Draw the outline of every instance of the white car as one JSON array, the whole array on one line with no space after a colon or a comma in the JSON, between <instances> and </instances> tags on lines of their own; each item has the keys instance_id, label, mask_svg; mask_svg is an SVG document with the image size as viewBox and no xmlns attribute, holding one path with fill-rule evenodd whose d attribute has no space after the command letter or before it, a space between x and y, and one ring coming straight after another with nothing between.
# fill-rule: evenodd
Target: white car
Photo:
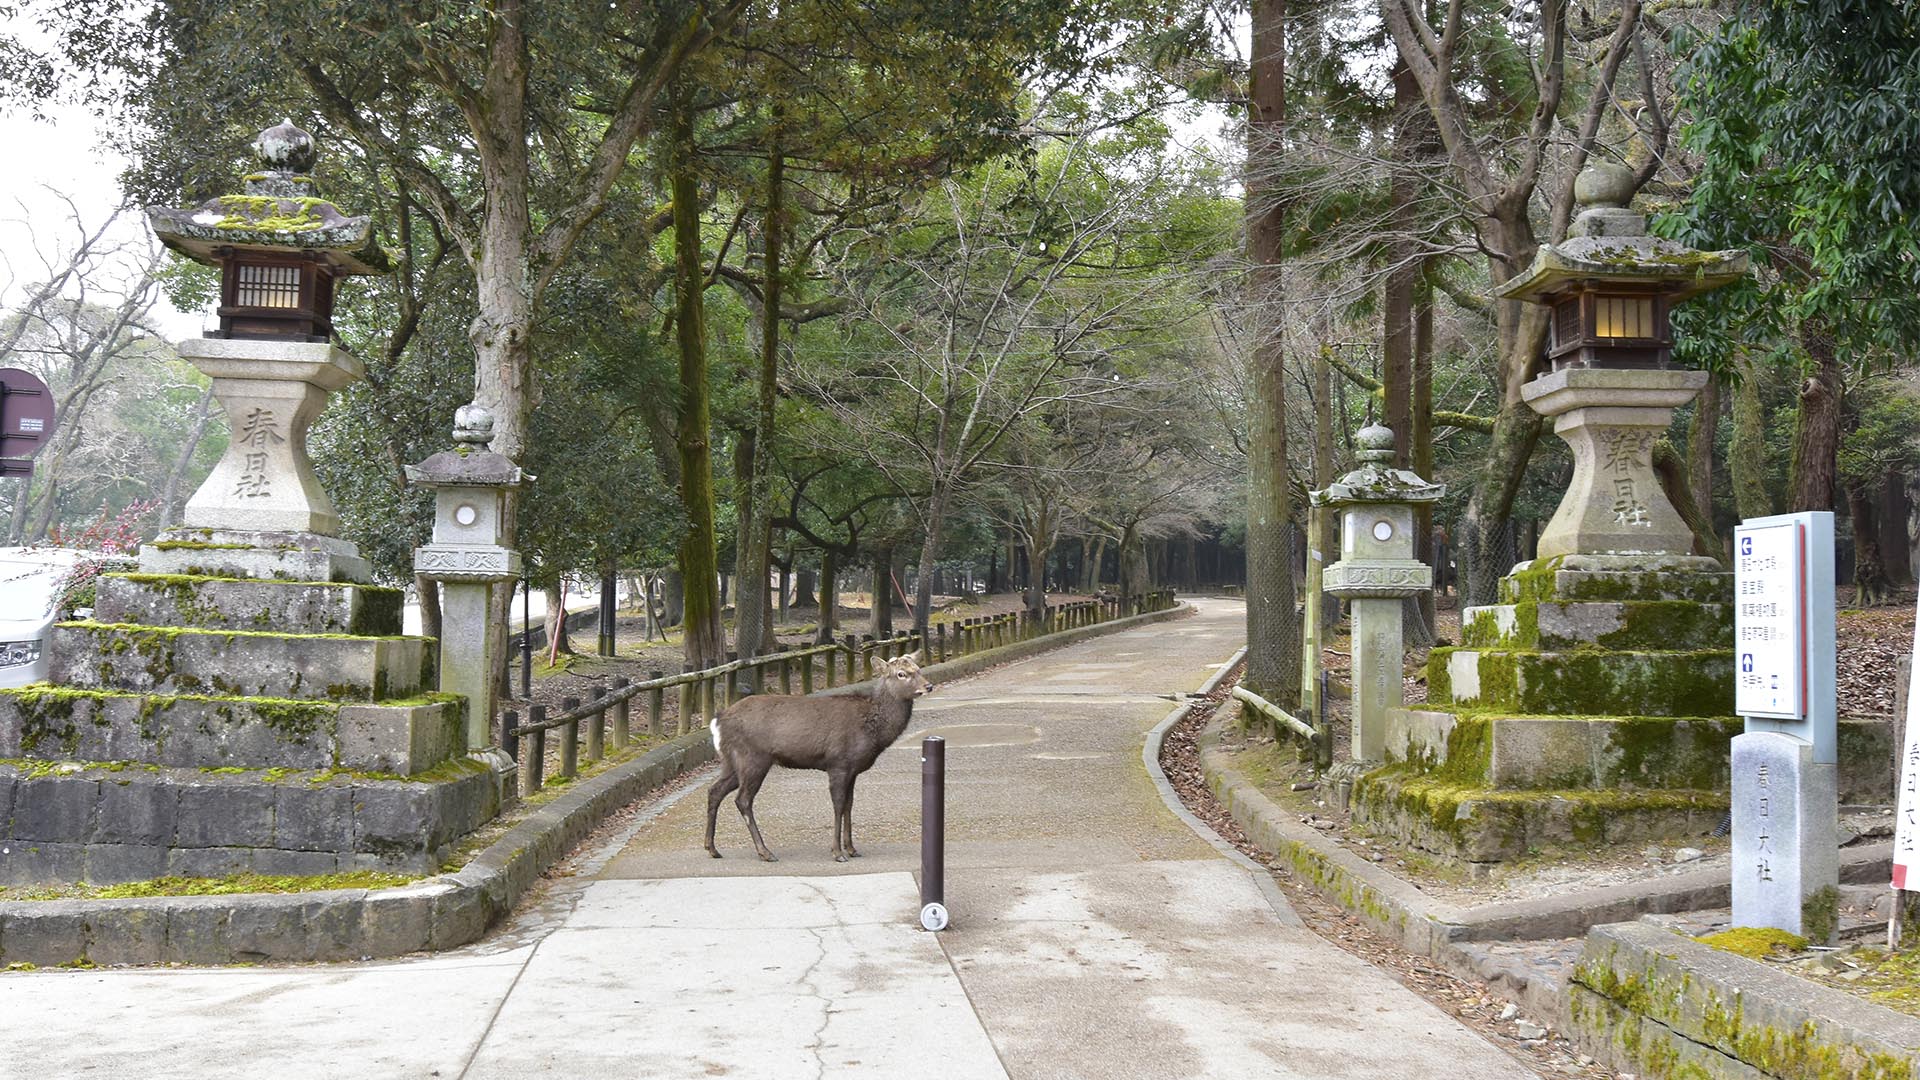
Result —
<instances>
[{"instance_id":1,"label":"white car","mask_svg":"<svg viewBox=\"0 0 1920 1080\"><path fill-rule=\"evenodd\" d=\"M60 584L72 567L90 558L98 558L98 553L64 548L13 548L0 548L0 688L12 688L48 680L50 667L49 638L57 613L54 609Z\"/></svg>"}]
</instances>

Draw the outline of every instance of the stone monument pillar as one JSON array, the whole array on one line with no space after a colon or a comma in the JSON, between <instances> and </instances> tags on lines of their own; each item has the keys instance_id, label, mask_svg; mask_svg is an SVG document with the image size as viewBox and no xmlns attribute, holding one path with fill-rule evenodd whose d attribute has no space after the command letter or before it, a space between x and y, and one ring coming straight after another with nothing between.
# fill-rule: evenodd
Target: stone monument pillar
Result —
<instances>
[{"instance_id":1,"label":"stone monument pillar","mask_svg":"<svg viewBox=\"0 0 1920 1080\"><path fill-rule=\"evenodd\" d=\"M486 449L493 436L493 418L475 403L456 411L454 434L455 450L441 452L404 470L410 482L435 490L436 508L433 542L415 549L415 572L441 584L440 674L442 690L467 697L467 744L475 748L494 744L491 724L495 711L494 647L503 630L491 617L490 599L494 586L517 579L521 571L521 556L502 545L506 494L528 479L510 459Z\"/></svg>"},{"instance_id":2,"label":"stone monument pillar","mask_svg":"<svg viewBox=\"0 0 1920 1080\"><path fill-rule=\"evenodd\" d=\"M1432 569L1415 558L1414 504L1436 502L1444 493L1444 486L1429 483L1413 472L1391 467L1395 437L1390 429L1375 424L1357 432L1361 465L1325 490L1311 493L1312 504L1340 512L1340 559L1322 572L1324 592L1349 600L1352 626L1352 714L1351 755L1355 761L1381 761L1384 757L1386 712L1404 702L1404 599L1432 588Z\"/></svg>"}]
</instances>

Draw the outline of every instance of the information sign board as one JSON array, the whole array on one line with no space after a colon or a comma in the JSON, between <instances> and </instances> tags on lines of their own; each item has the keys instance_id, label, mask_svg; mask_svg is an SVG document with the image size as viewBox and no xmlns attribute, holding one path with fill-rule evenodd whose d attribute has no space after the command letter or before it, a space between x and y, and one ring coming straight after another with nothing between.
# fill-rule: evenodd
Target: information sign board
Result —
<instances>
[{"instance_id":1,"label":"information sign board","mask_svg":"<svg viewBox=\"0 0 1920 1080\"><path fill-rule=\"evenodd\" d=\"M1913 658L1910 662L1905 707L1905 738L1901 761L1897 799L1892 875L1892 886L1896 889L1920 889L1920 636L1915 637ZM1920 603L1916 603L1915 632L1920 635Z\"/></svg>"},{"instance_id":2,"label":"information sign board","mask_svg":"<svg viewBox=\"0 0 1920 1080\"><path fill-rule=\"evenodd\" d=\"M1771 523L1738 525L1735 534L1735 711L1743 716L1798 720L1806 717L1806 534L1800 521L1771 519Z\"/></svg>"}]
</instances>

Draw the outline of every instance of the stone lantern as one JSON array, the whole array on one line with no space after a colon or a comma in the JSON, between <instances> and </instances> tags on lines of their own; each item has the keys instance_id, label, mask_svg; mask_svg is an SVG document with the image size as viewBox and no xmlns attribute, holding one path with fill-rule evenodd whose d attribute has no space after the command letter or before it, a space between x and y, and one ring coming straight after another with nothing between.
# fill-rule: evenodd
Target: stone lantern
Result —
<instances>
[{"instance_id":1,"label":"stone lantern","mask_svg":"<svg viewBox=\"0 0 1920 1080\"><path fill-rule=\"evenodd\" d=\"M1672 369L1669 315L1674 305L1744 275L1748 257L1740 251L1703 252L1647 235L1645 218L1628 208L1633 178L1622 166L1597 162L1580 174L1575 189L1581 208L1564 243L1541 247L1531 267L1499 288L1501 298L1541 304L1552 312L1547 370L1521 389L1524 398L1572 448L1574 473L1532 560L1515 565L1498 583L1497 602L1463 609L1459 643L1435 646L1427 663L1427 702L1388 711L1385 767L1355 785L1355 820L1477 873L1536 852L1697 838L1727 812L1727 745L1742 725L1733 714L1732 581L1716 558L1693 555L1693 533L1664 494L1652 467L1652 450L1673 417L1709 381L1707 372Z\"/></svg>"},{"instance_id":2,"label":"stone lantern","mask_svg":"<svg viewBox=\"0 0 1920 1080\"><path fill-rule=\"evenodd\" d=\"M1582 208L1563 243L1542 247L1530 269L1500 287L1501 297L1546 305L1552 310L1547 372L1521 389L1534 411L1554 420L1555 430L1573 449L1574 478L1538 543L1541 558L1565 555L1686 556L1692 551L1692 533L1659 486L1650 464L1653 444L1670 423L1674 409L1692 400L1711 377L1706 372L1669 369L1672 341L1668 318L1673 304L1740 279L1747 271L1748 256L1741 251L1702 252L1646 234L1646 218L1626 207L1632 191L1631 171L1614 163L1594 163L1579 175L1575 191Z\"/></svg>"},{"instance_id":3,"label":"stone lantern","mask_svg":"<svg viewBox=\"0 0 1920 1080\"><path fill-rule=\"evenodd\" d=\"M456 410L453 448L404 469L409 482L435 490L436 508L432 542L415 549L415 573L442 584L442 625L439 667L442 690L467 696L467 746L475 749L491 744L494 695L491 660L501 629L490 617L489 601L493 585L519 578L522 556L502 545L507 495L529 479L509 458L485 449L493 436L493 419L485 409L473 403Z\"/></svg>"},{"instance_id":4,"label":"stone lantern","mask_svg":"<svg viewBox=\"0 0 1920 1080\"><path fill-rule=\"evenodd\" d=\"M369 569L352 545L337 538L339 519L314 473L306 445L308 430L331 394L364 376L361 361L331 343L334 286L342 276L386 273L389 259L374 239L369 217L350 217L315 194L311 175L316 150L312 136L286 122L262 132L254 145L262 169L246 177L242 194L221 196L187 209L148 208L148 218L157 237L170 249L222 270L218 330L177 344L178 354L212 379L214 392L227 416L232 437L224 455L184 509L184 528L168 533L144 559L214 570L246 576L322 581L369 581ZM190 547L196 555L166 555Z\"/></svg>"},{"instance_id":5,"label":"stone lantern","mask_svg":"<svg viewBox=\"0 0 1920 1080\"><path fill-rule=\"evenodd\" d=\"M1414 506L1436 502L1444 493L1444 485L1430 484L1413 472L1391 466L1396 435L1387 427L1372 425L1357 432L1360 466L1312 497L1314 505L1327 507L1340 513L1340 559L1323 571L1323 591L1348 600L1352 616L1352 754L1355 760L1380 761L1384 752L1386 711L1403 703L1404 599L1432 589L1432 569L1415 557Z\"/></svg>"}]
</instances>

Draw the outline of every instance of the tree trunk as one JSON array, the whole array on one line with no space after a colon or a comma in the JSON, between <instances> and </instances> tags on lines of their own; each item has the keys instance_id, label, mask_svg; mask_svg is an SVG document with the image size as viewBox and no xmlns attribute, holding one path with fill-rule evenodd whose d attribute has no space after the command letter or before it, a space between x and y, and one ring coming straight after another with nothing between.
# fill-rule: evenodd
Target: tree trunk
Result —
<instances>
[{"instance_id":1,"label":"tree trunk","mask_svg":"<svg viewBox=\"0 0 1920 1080\"><path fill-rule=\"evenodd\" d=\"M1432 482L1434 465L1432 430L1433 397L1432 388L1434 331L1433 322L1433 288L1424 268L1415 290L1415 341L1412 377L1412 406L1410 416L1410 468L1423 478ZM1436 585L1441 579L1433 537L1433 504L1423 503L1416 507L1414 517L1416 558L1434 567ZM1428 644L1437 643L1435 592L1430 588L1417 597L1419 640Z\"/></svg>"},{"instance_id":2,"label":"tree trunk","mask_svg":"<svg viewBox=\"0 0 1920 1080\"><path fill-rule=\"evenodd\" d=\"M191 431L168 472L160 497L159 519L163 527L176 523L183 511L183 506L188 494L183 490L187 473L191 470L194 458L210 424L213 408L214 396L210 383L196 406Z\"/></svg>"},{"instance_id":3,"label":"tree trunk","mask_svg":"<svg viewBox=\"0 0 1920 1080\"><path fill-rule=\"evenodd\" d=\"M810 568L802 567L795 570L792 606L798 609L820 606L816 593L817 585L817 572Z\"/></svg>"},{"instance_id":4,"label":"tree trunk","mask_svg":"<svg viewBox=\"0 0 1920 1080\"><path fill-rule=\"evenodd\" d=\"M1776 509L1768 474L1766 435L1766 419L1760 386L1761 368L1749 360L1739 362L1739 380L1734 389L1732 414L1733 428L1728 461L1736 513L1743 520L1772 515Z\"/></svg>"},{"instance_id":5,"label":"tree trunk","mask_svg":"<svg viewBox=\"0 0 1920 1080\"><path fill-rule=\"evenodd\" d=\"M932 600L932 567L937 556L947 508L949 493L943 486L937 484L930 496L925 523L926 531L919 554L913 622L913 632L921 641L920 654L922 658L931 657L928 647Z\"/></svg>"},{"instance_id":6,"label":"tree trunk","mask_svg":"<svg viewBox=\"0 0 1920 1080\"><path fill-rule=\"evenodd\" d=\"M829 549L823 552L819 580L819 595L818 602L819 616L815 638L816 644L831 644L834 639L837 610L837 560L835 550Z\"/></svg>"},{"instance_id":7,"label":"tree trunk","mask_svg":"<svg viewBox=\"0 0 1920 1080\"><path fill-rule=\"evenodd\" d=\"M1036 570L1030 577L1025 595L1025 607L1030 616L1037 618L1043 613L1047 600L1045 569L1052 554L1051 542L1044 538L1038 539L1030 538L1028 542L1029 557Z\"/></svg>"},{"instance_id":8,"label":"tree trunk","mask_svg":"<svg viewBox=\"0 0 1920 1080\"><path fill-rule=\"evenodd\" d=\"M1881 483L1880 528L1880 553L1888 580L1895 585L1905 585L1914 583L1911 542L1907 528L1913 507L1907 491L1907 476L1901 470L1893 469L1886 474Z\"/></svg>"},{"instance_id":9,"label":"tree trunk","mask_svg":"<svg viewBox=\"0 0 1920 1080\"><path fill-rule=\"evenodd\" d=\"M1843 397L1840 365L1831 337L1817 330L1802 330L1801 340L1814 367L1810 376L1804 380L1799 392L1799 411L1795 423L1788 512L1832 510L1835 503L1835 479Z\"/></svg>"},{"instance_id":10,"label":"tree trunk","mask_svg":"<svg viewBox=\"0 0 1920 1080\"><path fill-rule=\"evenodd\" d=\"M874 550L871 562L871 596L869 616L869 632L876 638L891 636L893 630L893 617L892 590L889 578L892 566L893 550L891 545Z\"/></svg>"},{"instance_id":11,"label":"tree trunk","mask_svg":"<svg viewBox=\"0 0 1920 1080\"><path fill-rule=\"evenodd\" d=\"M1687 478L1697 515L1708 521L1712 521L1712 461L1720 411L1720 379L1714 376L1708 382L1695 402L1688 430L1687 461Z\"/></svg>"},{"instance_id":12,"label":"tree trunk","mask_svg":"<svg viewBox=\"0 0 1920 1080\"><path fill-rule=\"evenodd\" d=\"M676 567L667 570L662 576L662 631L667 627L683 625L685 606L684 574Z\"/></svg>"},{"instance_id":13,"label":"tree trunk","mask_svg":"<svg viewBox=\"0 0 1920 1080\"><path fill-rule=\"evenodd\" d=\"M1462 583L1462 606L1491 604L1496 596L1498 579L1512 570L1505 533L1514 500L1542 427L1540 419L1524 401L1516 400L1505 405L1497 415L1486 460L1477 477L1476 484L1460 526L1465 579Z\"/></svg>"},{"instance_id":14,"label":"tree trunk","mask_svg":"<svg viewBox=\"0 0 1920 1080\"><path fill-rule=\"evenodd\" d=\"M543 587L546 604L545 622L548 646L547 650L550 656L562 654L572 655L574 651L565 624L564 582L562 578Z\"/></svg>"},{"instance_id":15,"label":"tree trunk","mask_svg":"<svg viewBox=\"0 0 1920 1080\"><path fill-rule=\"evenodd\" d=\"M679 567L684 581L684 654L687 663L698 669L713 666L724 659L725 640L716 588L717 564L710 446L711 426L703 299L705 279L701 247L697 182L692 172L693 140L690 107L682 101L674 111L672 136L676 167L671 180L677 302L676 332L679 349L679 400L676 415L676 438L682 475L680 493L687 524L679 545Z\"/></svg>"},{"instance_id":16,"label":"tree trunk","mask_svg":"<svg viewBox=\"0 0 1920 1080\"><path fill-rule=\"evenodd\" d=\"M1290 547L1290 491L1286 466L1285 359L1281 336L1283 209L1262 178L1283 151L1282 134L1285 121L1285 0L1253 0L1251 7L1252 52L1248 130L1247 241L1254 329L1250 376L1247 541L1248 568L1246 685L1284 708L1295 708L1299 692L1299 638ZM1123 585L1131 586L1132 545L1124 535L1121 553Z\"/></svg>"},{"instance_id":17,"label":"tree trunk","mask_svg":"<svg viewBox=\"0 0 1920 1080\"><path fill-rule=\"evenodd\" d=\"M742 538L744 556L736 628L739 652L742 657L761 655L771 635L767 616L771 530L771 483L775 398L778 374L779 324L782 274L783 184L783 159L776 130L768 160L766 220L764 226L764 297L761 321L761 348L753 457L747 503L752 526Z\"/></svg>"},{"instance_id":18,"label":"tree trunk","mask_svg":"<svg viewBox=\"0 0 1920 1080\"><path fill-rule=\"evenodd\" d=\"M1102 565L1105 554L1106 538L1104 534L1089 539L1083 537L1083 549L1087 549L1090 553L1086 555L1083 570L1083 592L1091 594L1097 590L1100 584Z\"/></svg>"},{"instance_id":19,"label":"tree trunk","mask_svg":"<svg viewBox=\"0 0 1920 1080\"><path fill-rule=\"evenodd\" d=\"M1891 584L1884 565L1876 500L1878 484L1869 479L1849 479L1843 484L1853 532L1855 603L1859 607L1877 606L1891 600Z\"/></svg>"}]
</instances>

